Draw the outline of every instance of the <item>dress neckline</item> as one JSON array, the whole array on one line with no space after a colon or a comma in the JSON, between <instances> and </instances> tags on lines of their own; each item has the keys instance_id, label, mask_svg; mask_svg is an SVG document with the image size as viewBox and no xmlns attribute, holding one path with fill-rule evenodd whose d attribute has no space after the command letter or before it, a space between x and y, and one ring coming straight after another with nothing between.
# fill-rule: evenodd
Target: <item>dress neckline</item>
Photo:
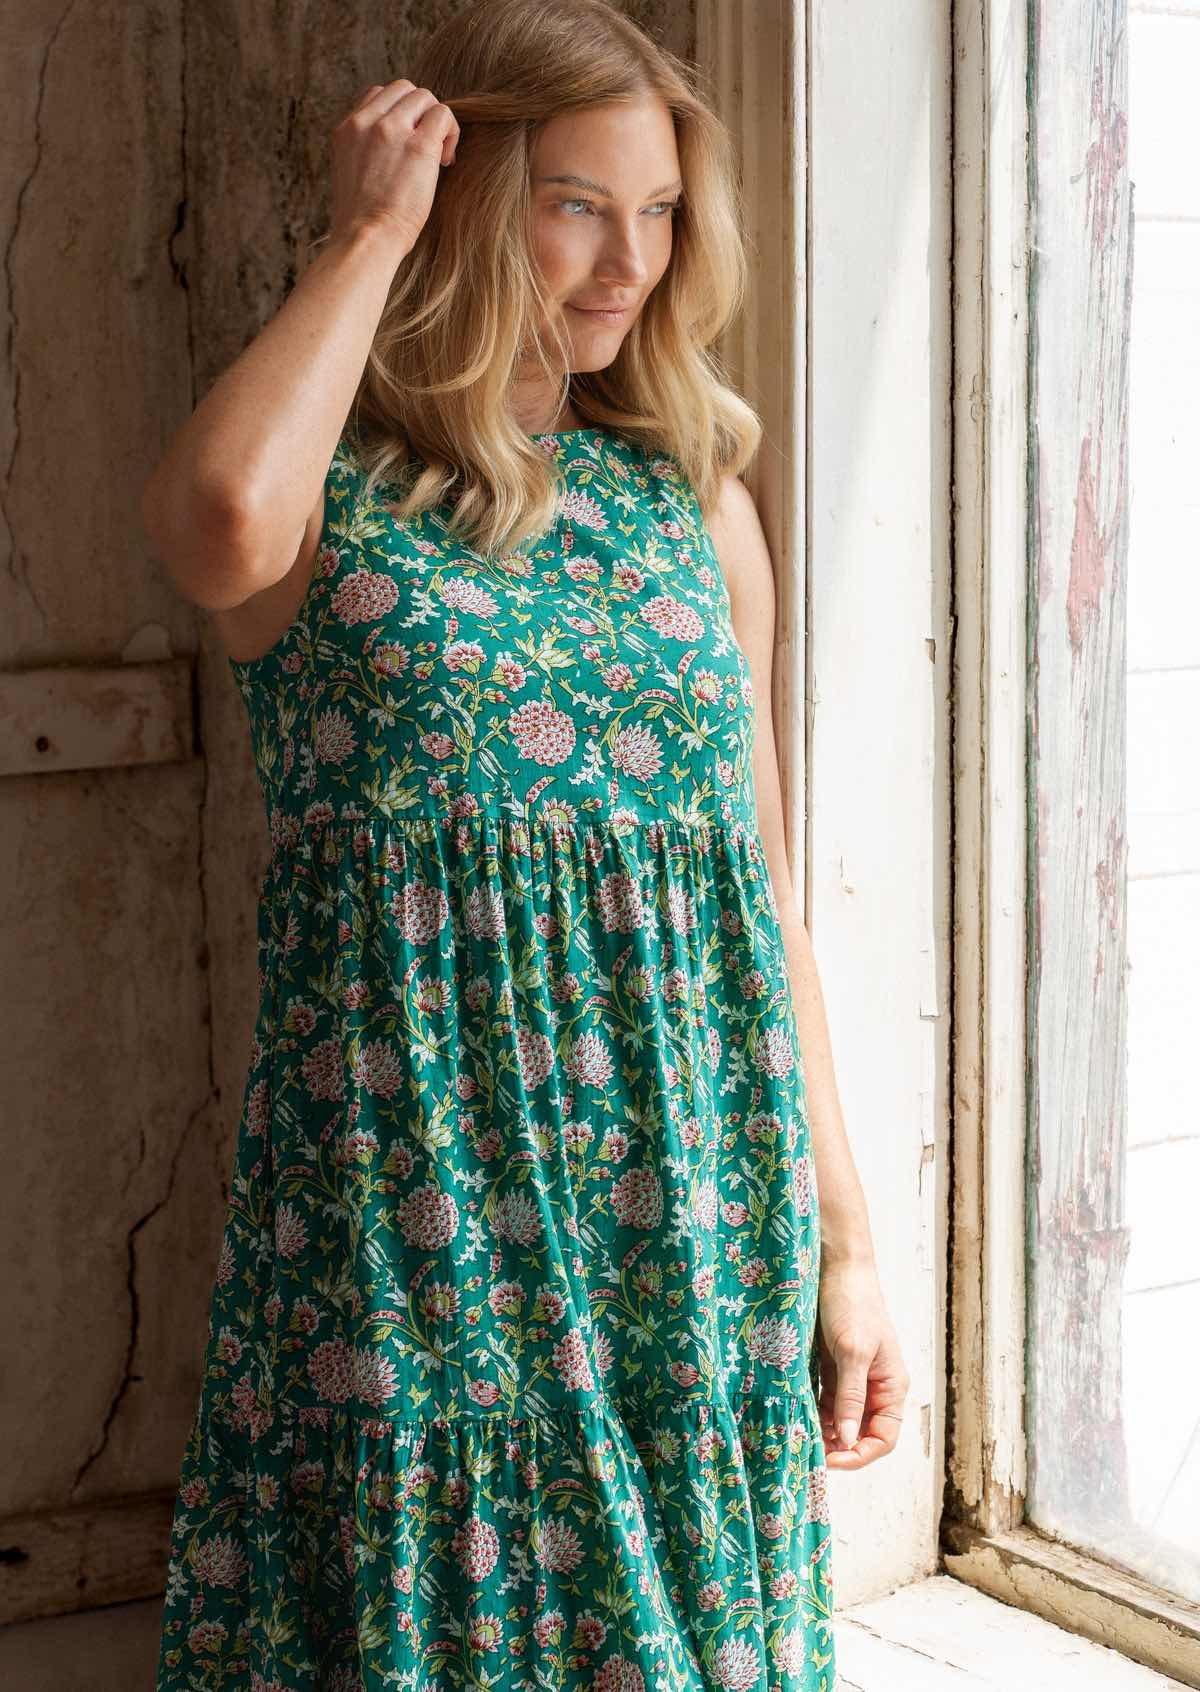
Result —
<instances>
[{"instance_id":1,"label":"dress neckline","mask_svg":"<svg viewBox=\"0 0 1200 1692\"><path fill-rule=\"evenodd\" d=\"M584 426L574 429L559 431L538 431L527 434L527 438L531 439L548 438L563 438L574 435L600 433L607 432L603 426Z\"/></svg>"}]
</instances>

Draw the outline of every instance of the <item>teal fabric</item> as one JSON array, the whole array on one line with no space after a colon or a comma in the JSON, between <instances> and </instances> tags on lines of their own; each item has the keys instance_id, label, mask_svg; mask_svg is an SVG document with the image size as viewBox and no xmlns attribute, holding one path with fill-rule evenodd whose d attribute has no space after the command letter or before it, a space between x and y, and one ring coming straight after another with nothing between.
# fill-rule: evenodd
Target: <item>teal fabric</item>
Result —
<instances>
[{"instance_id":1,"label":"teal fabric","mask_svg":"<svg viewBox=\"0 0 1200 1692\"><path fill-rule=\"evenodd\" d=\"M783 942L756 815L752 770L755 699L713 544L680 463L599 427L530 437L562 471L557 519L538 545L492 560L453 540L444 509L401 521L393 483L368 496L349 436L338 442L314 576L294 625L265 657L229 665L245 704L272 844L258 904L259 1002L197 1406L175 1508L157 1684L160 1692L511 1688L651 1692L833 1692L831 1537L814 1342L821 1231L804 1080Z\"/></svg>"}]
</instances>

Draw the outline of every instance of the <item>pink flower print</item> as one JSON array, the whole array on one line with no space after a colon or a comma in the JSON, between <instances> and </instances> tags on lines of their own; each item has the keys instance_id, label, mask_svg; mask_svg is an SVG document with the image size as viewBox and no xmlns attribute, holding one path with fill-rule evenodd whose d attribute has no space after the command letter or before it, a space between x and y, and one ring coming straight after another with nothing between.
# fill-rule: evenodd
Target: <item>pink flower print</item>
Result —
<instances>
[{"instance_id":1,"label":"pink flower print","mask_svg":"<svg viewBox=\"0 0 1200 1692\"><path fill-rule=\"evenodd\" d=\"M682 1361L678 1361L670 1365L668 1372L675 1384L683 1388L689 1388L695 1385L700 1379L699 1371L694 1365Z\"/></svg>"},{"instance_id":2,"label":"pink flower print","mask_svg":"<svg viewBox=\"0 0 1200 1692\"><path fill-rule=\"evenodd\" d=\"M525 1091L530 1092L543 1083L550 1073L553 1065L553 1047L548 1036L522 1026L518 1029L516 1042L522 1082Z\"/></svg>"},{"instance_id":3,"label":"pink flower print","mask_svg":"<svg viewBox=\"0 0 1200 1692\"><path fill-rule=\"evenodd\" d=\"M770 1366L782 1368L794 1362L800 1351L799 1332L787 1318L767 1316L753 1324L747 1347L749 1357Z\"/></svg>"},{"instance_id":4,"label":"pink flower print","mask_svg":"<svg viewBox=\"0 0 1200 1692\"><path fill-rule=\"evenodd\" d=\"M569 560L565 566L565 572L571 580L576 582L593 583L598 582L600 575L599 560L593 555L580 554Z\"/></svg>"},{"instance_id":5,"label":"pink flower print","mask_svg":"<svg viewBox=\"0 0 1200 1692\"><path fill-rule=\"evenodd\" d=\"M767 1541L778 1540L784 1537L786 1530L786 1524L783 1518L776 1514L769 1514L765 1513L758 1516L756 1525L759 1536Z\"/></svg>"},{"instance_id":6,"label":"pink flower print","mask_svg":"<svg viewBox=\"0 0 1200 1692\"><path fill-rule=\"evenodd\" d=\"M192 1569L195 1578L198 1584L234 1588L241 1585L248 1568L248 1561L238 1542L229 1533L213 1536L199 1543L193 1551Z\"/></svg>"},{"instance_id":7,"label":"pink flower print","mask_svg":"<svg viewBox=\"0 0 1200 1692\"><path fill-rule=\"evenodd\" d=\"M748 1692L748 1689L759 1684L763 1677L763 1666L757 1644L741 1635L728 1640L717 1649L712 1662L712 1672L717 1685L731 1692Z\"/></svg>"},{"instance_id":8,"label":"pink flower print","mask_svg":"<svg viewBox=\"0 0 1200 1692\"><path fill-rule=\"evenodd\" d=\"M343 1054L339 1042L332 1038L318 1043L301 1061L301 1072L311 1098L327 1100L334 1102L341 1101L344 1096Z\"/></svg>"},{"instance_id":9,"label":"pink flower print","mask_svg":"<svg viewBox=\"0 0 1200 1692\"><path fill-rule=\"evenodd\" d=\"M598 532L607 531L609 524L603 508L584 489L570 488L560 497L559 508L562 515L576 526Z\"/></svg>"},{"instance_id":10,"label":"pink flower print","mask_svg":"<svg viewBox=\"0 0 1200 1692\"><path fill-rule=\"evenodd\" d=\"M806 1627L802 1624L789 1629L774 1645L773 1660L783 1676L802 1677L806 1669L808 1644Z\"/></svg>"},{"instance_id":11,"label":"pink flower print","mask_svg":"<svg viewBox=\"0 0 1200 1692\"><path fill-rule=\"evenodd\" d=\"M553 1326L562 1320L566 1312L565 1299L556 1289L544 1286L538 1289L532 1314L535 1319Z\"/></svg>"},{"instance_id":12,"label":"pink flower print","mask_svg":"<svg viewBox=\"0 0 1200 1692\"><path fill-rule=\"evenodd\" d=\"M180 1497L185 1506L190 1509L196 1508L207 1502L209 1495L208 1482L201 1477L197 1477L183 1483L180 1488Z\"/></svg>"},{"instance_id":13,"label":"pink flower print","mask_svg":"<svg viewBox=\"0 0 1200 1692\"><path fill-rule=\"evenodd\" d=\"M399 677L407 668L411 658L411 651L405 646L396 642L377 641L371 649L368 658L370 668L377 674L392 677Z\"/></svg>"},{"instance_id":14,"label":"pink flower print","mask_svg":"<svg viewBox=\"0 0 1200 1692\"><path fill-rule=\"evenodd\" d=\"M691 672L690 687L693 697L700 703L711 703L720 696L721 682L717 674L710 669L698 669Z\"/></svg>"},{"instance_id":15,"label":"pink flower print","mask_svg":"<svg viewBox=\"0 0 1200 1692\"><path fill-rule=\"evenodd\" d=\"M494 1284L488 1295L488 1305L495 1315L515 1315L519 1314L525 1302L526 1294L519 1281L504 1281Z\"/></svg>"},{"instance_id":16,"label":"pink flower print","mask_svg":"<svg viewBox=\"0 0 1200 1692\"><path fill-rule=\"evenodd\" d=\"M250 1090L246 1102L246 1124L249 1133L257 1138L264 1135L269 1125L271 1116L271 1095L269 1081L265 1079L255 1084Z\"/></svg>"},{"instance_id":17,"label":"pink flower print","mask_svg":"<svg viewBox=\"0 0 1200 1692\"><path fill-rule=\"evenodd\" d=\"M464 923L472 937L494 939L505 934L504 906L499 886L487 887L475 887L467 898L464 908Z\"/></svg>"},{"instance_id":18,"label":"pink flower print","mask_svg":"<svg viewBox=\"0 0 1200 1692\"><path fill-rule=\"evenodd\" d=\"M598 911L606 931L626 933L633 932L645 927L646 917L640 884L628 873L614 871L604 876L599 883L595 894Z\"/></svg>"},{"instance_id":19,"label":"pink flower print","mask_svg":"<svg viewBox=\"0 0 1200 1692\"><path fill-rule=\"evenodd\" d=\"M598 1087L606 1085L613 1075L615 1067L611 1052L602 1037L594 1032L588 1031L581 1035L573 1044L566 1064L567 1072L575 1081Z\"/></svg>"},{"instance_id":20,"label":"pink flower print","mask_svg":"<svg viewBox=\"0 0 1200 1692\"><path fill-rule=\"evenodd\" d=\"M294 1303L288 1325L305 1334L312 1334L318 1325L319 1315L315 1305L308 1298L300 1298Z\"/></svg>"},{"instance_id":21,"label":"pink flower print","mask_svg":"<svg viewBox=\"0 0 1200 1692\"><path fill-rule=\"evenodd\" d=\"M408 1194L397 1208L397 1218L406 1243L424 1250L435 1250L455 1239L459 1225L459 1210L453 1195L443 1191L433 1183L426 1183Z\"/></svg>"},{"instance_id":22,"label":"pink flower print","mask_svg":"<svg viewBox=\"0 0 1200 1692\"><path fill-rule=\"evenodd\" d=\"M446 894L438 887L431 886L418 879L406 884L393 898L390 905L391 913L398 921L404 938L414 945L423 945L439 936L449 919L449 904Z\"/></svg>"},{"instance_id":23,"label":"pink flower print","mask_svg":"<svg viewBox=\"0 0 1200 1692\"><path fill-rule=\"evenodd\" d=\"M663 763L662 745L657 735L645 725L633 725L619 731L614 738L610 750L610 760L614 768L635 779L648 779L659 772Z\"/></svg>"},{"instance_id":24,"label":"pink flower print","mask_svg":"<svg viewBox=\"0 0 1200 1692\"><path fill-rule=\"evenodd\" d=\"M497 659L492 672L492 679L512 692L517 692L525 685L529 674L522 662L506 654Z\"/></svg>"},{"instance_id":25,"label":"pink flower print","mask_svg":"<svg viewBox=\"0 0 1200 1692\"><path fill-rule=\"evenodd\" d=\"M729 1200L721 1206L722 1219L731 1227L742 1227L748 1219L750 1213L746 1205L738 1201Z\"/></svg>"},{"instance_id":26,"label":"pink flower print","mask_svg":"<svg viewBox=\"0 0 1200 1692\"><path fill-rule=\"evenodd\" d=\"M572 1328L553 1347L553 1363L564 1385L571 1389L591 1391L595 1386L586 1342L579 1328Z\"/></svg>"},{"instance_id":27,"label":"pink flower print","mask_svg":"<svg viewBox=\"0 0 1200 1692\"><path fill-rule=\"evenodd\" d=\"M583 1550L579 1536L563 1516L535 1519L530 1538L530 1549L538 1565L559 1574L571 1574L583 1559Z\"/></svg>"},{"instance_id":28,"label":"pink flower print","mask_svg":"<svg viewBox=\"0 0 1200 1692\"><path fill-rule=\"evenodd\" d=\"M696 1596L699 1609L703 1612L711 1612L721 1608L725 1599L724 1588L719 1580L712 1580L703 1583L697 1590Z\"/></svg>"},{"instance_id":29,"label":"pink flower print","mask_svg":"<svg viewBox=\"0 0 1200 1692\"><path fill-rule=\"evenodd\" d=\"M418 737L418 743L423 751L431 758L441 761L449 758L455 754L455 745L452 737L440 732L430 731Z\"/></svg>"},{"instance_id":30,"label":"pink flower print","mask_svg":"<svg viewBox=\"0 0 1200 1692\"><path fill-rule=\"evenodd\" d=\"M476 1614L471 1620L467 1629L468 1640L473 1649L494 1651L499 1649L503 1641L503 1628L499 1617L494 1614L480 1615Z\"/></svg>"},{"instance_id":31,"label":"pink flower print","mask_svg":"<svg viewBox=\"0 0 1200 1692\"><path fill-rule=\"evenodd\" d=\"M218 1285L226 1286L234 1273L235 1259L232 1243L227 1233L222 1238L215 1278Z\"/></svg>"},{"instance_id":32,"label":"pink flower print","mask_svg":"<svg viewBox=\"0 0 1200 1692\"><path fill-rule=\"evenodd\" d=\"M694 1194L691 1212L698 1226L706 1230L716 1229L718 1215L718 1191L715 1181L710 1177L706 1177L697 1187Z\"/></svg>"},{"instance_id":33,"label":"pink flower print","mask_svg":"<svg viewBox=\"0 0 1200 1692\"><path fill-rule=\"evenodd\" d=\"M566 760L574 750L576 735L573 719L548 701L538 699L524 702L508 719L508 726L522 758L540 766L556 765Z\"/></svg>"},{"instance_id":34,"label":"pink flower print","mask_svg":"<svg viewBox=\"0 0 1200 1692\"><path fill-rule=\"evenodd\" d=\"M389 1099L394 1097L404 1084L406 1069L396 1050L387 1040L379 1039L364 1044L352 1067L351 1078L354 1085L365 1089L369 1094Z\"/></svg>"},{"instance_id":35,"label":"pink flower print","mask_svg":"<svg viewBox=\"0 0 1200 1692\"><path fill-rule=\"evenodd\" d=\"M630 666L623 662L616 662L604 667L599 676L604 686L615 692L630 692L637 684L637 676Z\"/></svg>"},{"instance_id":36,"label":"pink flower print","mask_svg":"<svg viewBox=\"0 0 1200 1692\"><path fill-rule=\"evenodd\" d=\"M446 579L442 586L441 597L444 603L455 610L490 619L495 617L500 609L499 601L477 582L461 576L453 576Z\"/></svg>"},{"instance_id":37,"label":"pink flower print","mask_svg":"<svg viewBox=\"0 0 1200 1692\"><path fill-rule=\"evenodd\" d=\"M354 1388L355 1358L351 1347L340 1337L325 1342L315 1347L308 1359L307 1368L310 1379L320 1397L330 1403L344 1403L350 1396Z\"/></svg>"},{"instance_id":38,"label":"pink flower print","mask_svg":"<svg viewBox=\"0 0 1200 1692\"><path fill-rule=\"evenodd\" d=\"M399 596L396 582L389 576L363 568L346 574L330 599L331 610L347 625L355 625L376 620L384 616L396 606Z\"/></svg>"},{"instance_id":39,"label":"pink flower print","mask_svg":"<svg viewBox=\"0 0 1200 1692\"><path fill-rule=\"evenodd\" d=\"M756 1068L774 1078L780 1078L790 1073L794 1066L794 1055L789 1031L785 1024L778 1024L760 1033L751 1056Z\"/></svg>"},{"instance_id":40,"label":"pink flower print","mask_svg":"<svg viewBox=\"0 0 1200 1692\"><path fill-rule=\"evenodd\" d=\"M650 1230L658 1225L663 1216L663 1192L661 1182L656 1172L647 1166L637 1166L628 1170L613 1183L610 1193L615 1218L622 1226Z\"/></svg>"},{"instance_id":41,"label":"pink flower print","mask_svg":"<svg viewBox=\"0 0 1200 1692\"><path fill-rule=\"evenodd\" d=\"M283 1026L288 1032L303 1035L309 1035L316 1026L317 1016L315 1008L301 999L294 998L289 1001L283 1016Z\"/></svg>"},{"instance_id":42,"label":"pink flower print","mask_svg":"<svg viewBox=\"0 0 1200 1692\"><path fill-rule=\"evenodd\" d=\"M676 519L666 519L659 524L659 531L667 538L678 540L685 538L686 532Z\"/></svg>"},{"instance_id":43,"label":"pink flower print","mask_svg":"<svg viewBox=\"0 0 1200 1692\"><path fill-rule=\"evenodd\" d=\"M355 754L357 743L349 718L342 712L334 707L320 713L313 724L312 741L313 754L318 762L341 765Z\"/></svg>"},{"instance_id":44,"label":"pink flower print","mask_svg":"<svg viewBox=\"0 0 1200 1692\"><path fill-rule=\"evenodd\" d=\"M617 588L631 595L638 593L645 584L645 575L637 566L629 562L619 562L613 569L613 581ZM628 670L628 665L618 664L612 668Z\"/></svg>"},{"instance_id":45,"label":"pink flower print","mask_svg":"<svg viewBox=\"0 0 1200 1692\"><path fill-rule=\"evenodd\" d=\"M471 1516L455 1533L450 1542L450 1549L467 1580L473 1584L481 1583L492 1572L498 1559L500 1548L499 1538L494 1527L477 1516Z\"/></svg>"},{"instance_id":46,"label":"pink flower print","mask_svg":"<svg viewBox=\"0 0 1200 1692\"><path fill-rule=\"evenodd\" d=\"M222 1327L216 1349L216 1354L224 1361L232 1365L238 1363L243 1351L243 1343L228 1327Z\"/></svg>"},{"instance_id":47,"label":"pink flower print","mask_svg":"<svg viewBox=\"0 0 1200 1692\"><path fill-rule=\"evenodd\" d=\"M483 1408L490 1408L498 1402L500 1397L500 1389L494 1382L482 1379L475 1379L467 1381L467 1396L474 1403Z\"/></svg>"},{"instance_id":48,"label":"pink flower print","mask_svg":"<svg viewBox=\"0 0 1200 1692\"><path fill-rule=\"evenodd\" d=\"M662 594L648 601L641 607L640 615L661 637L690 642L698 641L704 632L704 621L693 608L667 594Z\"/></svg>"},{"instance_id":49,"label":"pink flower print","mask_svg":"<svg viewBox=\"0 0 1200 1692\"><path fill-rule=\"evenodd\" d=\"M193 1626L188 1635L189 1648L195 1652L218 1651L227 1636L228 1631L224 1624L217 1621L203 1621Z\"/></svg>"},{"instance_id":50,"label":"pink flower print","mask_svg":"<svg viewBox=\"0 0 1200 1692\"><path fill-rule=\"evenodd\" d=\"M463 638L450 643L444 650L443 659L446 668L451 672L466 671L472 674L477 674L486 653L480 642Z\"/></svg>"},{"instance_id":51,"label":"pink flower print","mask_svg":"<svg viewBox=\"0 0 1200 1692\"><path fill-rule=\"evenodd\" d=\"M815 1522L826 1524L830 1521L827 1492L827 1467L818 1465L808 1473L805 1513L802 1519L806 1522Z\"/></svg>"},{"instance_id":52,"label":"pink flower print","mask_svg":"<svg viewBox=\"0 0 1200 1692\"><path fill-rule=\"evenodd\" d=\"M461 1302L461 1296L457 1288L446 1282L433 1282L425 1284L420 1296L420 1308L423 1316L429 1321L449 1321L458 1313Z\"/></svg>"},{"instance_id":53,"label":"pink flower print","mask_svg":"<svg viewBox=\"0 0 1200 1692\"><path fill-rule=\"evenodd\" d=\"M673 883L668 887L667 898L667 913L670 926L677 932L686 934L698 926L698 920L694 897L690 890L677 883Z\"/></svg>"},{"instance_id":54,"label":"pink flower print","mask_svg":"<svg viewBox=\"0 0 1200 1692\"><path fill-rule=\"evenodd\" d=\"M534 1623L534 1636L539 1645L545 1647L557 1643L566 1621L561 1610L555 1609L541 1614Z\"/></svg>"},{"instance_id":55,"label":"pink flower print","mask_svg":"<svg viewBox=\"0 0 1200 1692\"><path fill-rule=\"evenodd\" d=\"M812 1161L808 1154L804 1154L795 1160L792 1171L794 1200L797 1212L801 1216L808 1216L811 1212L814 1186Z\"/></svg>"},{"instance_id":56,"label":"pink flower print","mask_svg":"<svg viewBox=\"0 0 1200 1692\"><path fill-rule=\"evenodd\" d=\"M363 1347L355 1350L354 1375L354 1387L356 1395L367 1403L380 1407L394 1397L397 1391L396 1374L394 1364L383 1352L370 1347Z\"/></svg>"},{"instance_id":57,"label":"pink flower print","mask_svg":"<svg viewBox=\"0 0 1200 1692\"><path fill-rule=\"evenodd\" d=\"M492 1230L496 1238L504 1242L527 1246L539 1239L542 1233L542 1223L537 1207L524 1190L503 1193L497 1198L491 1219Z\"/></svg>"},{"instance_id":58,"label":"pink flower print","mask_svg":"<svg viewBox=\"0 0 1200 1692\"><path fill-rule=\"evenodd\" d=\"M595 1675L593 1685L596 1692L645 1692L645 1680L636 1662L619 1654L615 1654L608 1658Z\"/></svg>"},{"instance_id":59,"label":"pink flower print","mask_svg":"<svg viewBox=\"0 0 1200 1692\"><path fill-rule=\"evenodd\" d=\"M277 1255L286 1260L292 1260L301 1254L308 1245L308 1234L304 1219L298 1210L289 1203L280 1203L275 1212L275 1242Z\"/></svg>"}]
</instances>

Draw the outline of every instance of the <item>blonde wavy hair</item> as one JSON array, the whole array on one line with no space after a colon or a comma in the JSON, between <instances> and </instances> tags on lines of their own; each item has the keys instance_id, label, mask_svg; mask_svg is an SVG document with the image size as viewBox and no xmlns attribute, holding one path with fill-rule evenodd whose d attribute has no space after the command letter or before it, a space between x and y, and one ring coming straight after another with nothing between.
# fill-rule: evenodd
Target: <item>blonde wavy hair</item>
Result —
<instances>
[{"instance_id":1,"label":"blonde wavy hair","mask_svg":"<svg viewBox=\"0 0 1200 1692\"><path fill-rule=\"evenodd\" d=\"M755 453L763 428L753 409L725 382L711 346L742 306L747 280L746 241L735 157L728 132L700 93L696 73L605 0L474 0L433 33L408 76L450 107L461 129L455 166L441 175L428 221L394 278L359 386L348 429L370 493L385 480L402 491L394 512L404 519L446 502L450 531L484 557L502 557L548 532L554 521L561 473L543 447L523 433L510 411L510 389L524 351L563 392L588 427L607 427L655 452L675 455L706 515L712 509L722 474L742 472ZM540 126L567 110L660 96L672 113L684 185L668 267L605 370L570 373L570 348L540 277L532 242L531 151ZM558 366L538 339L538 324L551 326Z\"/></svg>"}]
</instances>

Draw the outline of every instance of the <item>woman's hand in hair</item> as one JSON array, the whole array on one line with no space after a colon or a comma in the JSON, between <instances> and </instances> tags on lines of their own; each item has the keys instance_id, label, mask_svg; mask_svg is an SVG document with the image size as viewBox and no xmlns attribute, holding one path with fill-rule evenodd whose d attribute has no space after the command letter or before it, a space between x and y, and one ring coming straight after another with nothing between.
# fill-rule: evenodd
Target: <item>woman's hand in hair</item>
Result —
<instances>
[{"instance_id":1,"label":"woman's hand in hair","mask_svg":"<svg viewBox=\"0 0 1200 1692\"><path fill-rule=\"evenodd\" d=\"M403 79L384 86L372 85L333 131L333 237L345 236L364 226L381 227L397 236L406 252L412 249L430 213L442 166L453 164L461 130L449 107L439 102L431 91Z\"/></svg>"}]
</instances>

